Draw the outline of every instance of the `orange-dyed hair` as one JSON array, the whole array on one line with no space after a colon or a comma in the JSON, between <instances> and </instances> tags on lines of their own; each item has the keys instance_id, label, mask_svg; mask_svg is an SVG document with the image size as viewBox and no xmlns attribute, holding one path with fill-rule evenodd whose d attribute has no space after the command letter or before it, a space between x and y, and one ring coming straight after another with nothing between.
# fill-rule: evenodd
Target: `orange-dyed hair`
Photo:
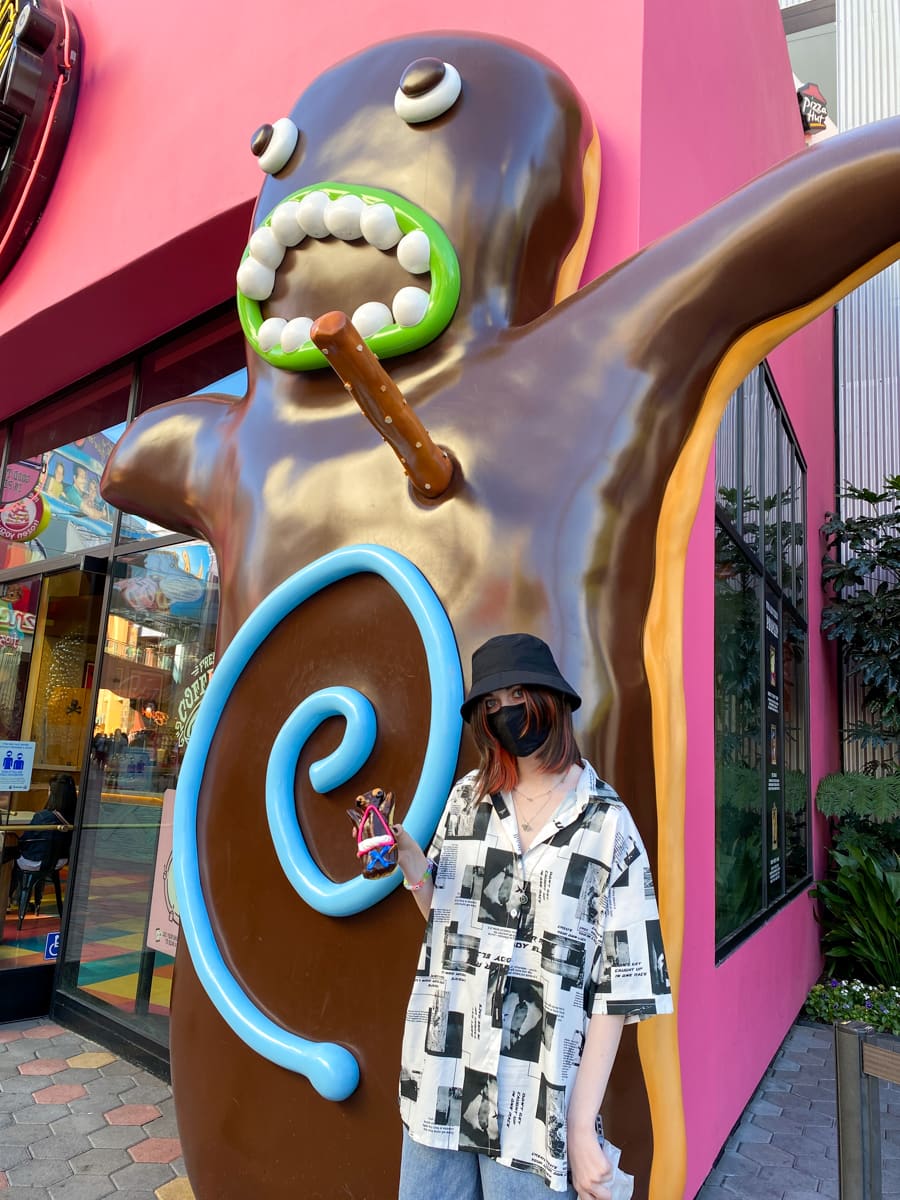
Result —
<instances>
[{"instance_id":1,"label":"orange-dyed hair","mask_svg":"<svg viewBox=\"0 0 900 1200\"><path fill-rule=\"evenodd\" d=\"M536 725L550 723L550 735L537 753L537 760L548 774L557 773L582 760L581 754L575 738L570 705L562 693L543 687L523 687L526 716L526 731ZM518 782L516 759L503 748L492 732L487 718L486 697L481 697L474 704L471 715L471 728L481 762L476 782L476 795L479 800L500 791L510 791Z\"/></svg>"}]
</instances>

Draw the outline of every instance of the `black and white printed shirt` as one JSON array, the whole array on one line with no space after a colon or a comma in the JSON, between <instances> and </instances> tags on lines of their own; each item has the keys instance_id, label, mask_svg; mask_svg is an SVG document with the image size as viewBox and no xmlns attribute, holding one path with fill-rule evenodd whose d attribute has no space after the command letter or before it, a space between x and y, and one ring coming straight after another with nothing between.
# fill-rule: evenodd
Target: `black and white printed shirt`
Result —
<instances>
[{"instance_id":1,"label":"black and white printed shirt","mask_svg":"<svg viewBox=\"0 0 900 1200\"><path fill-rule=\"evenodd\" d=\"M433 1147L483 1152L509 1167L539 1174L555 1192L567 1190L566 1112L590 1017L595 1013L624 1014L626 1024L673 1010L654 889L646 852L632 817L613 789L586 764L577 783L523 855L509 794L475 801L474 771L454 785L429 853L437 864L435 891L405 1022L400 1079L400 1113L412 1139Z\"/></svg>"}]
</instances>

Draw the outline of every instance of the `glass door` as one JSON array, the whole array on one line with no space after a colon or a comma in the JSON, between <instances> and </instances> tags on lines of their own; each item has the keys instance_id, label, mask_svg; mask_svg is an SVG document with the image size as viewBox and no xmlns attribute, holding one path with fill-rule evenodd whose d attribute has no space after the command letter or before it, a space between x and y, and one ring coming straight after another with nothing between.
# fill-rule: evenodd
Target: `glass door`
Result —
<instances>
[{"instance_id":1,"label":"glass door","mask_svg":"<svg viewBox=\"0 0 900 1200\"><path fill-rule=\"evenodd\" d=\"M0 873L0 901L4 918L0 940L0 992L4 997L0 1013L21 1015L35 1004L43 1013L58 952L61 919L56 904L56 884L65 898L72 872L70 857L72 835L63 827L55 830L53 874L34 879L34 866L43 859L48 827L71 825L76 817L81 779L91 741L90 716L105 577L102 572L75 568L0 584L0 728L3 740L35 742L34 765L29 790L0 794L0 835L3 863Z\"/></svg>"},{"instance_id":2,"label":"glass door","mask_svg":"<svg viewBox=\"0 0 900 1200\"><path fill-rule=\"evenodd\" d=\"M218 577L214 553L205 543L195 542L122 554L114 561L97 694L93 742L84 791L83 824L79 842L79 859L56 1002L66 1007L70 999L114 1021L154 1046L167 1047L169 1006L178 921L171 874L171 814L177 778L198 707L212 671L218 603Z\"/></svg>"}]
</instances>

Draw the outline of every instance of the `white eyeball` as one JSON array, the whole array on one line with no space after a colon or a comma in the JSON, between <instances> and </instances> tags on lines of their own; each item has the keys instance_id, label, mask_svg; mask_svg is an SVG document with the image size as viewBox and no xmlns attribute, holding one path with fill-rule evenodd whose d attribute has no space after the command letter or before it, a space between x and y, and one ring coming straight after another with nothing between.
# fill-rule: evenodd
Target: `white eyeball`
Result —
<instances>
[{"instance_id":1,"label":"white eyeball","mask_svg":"<svg viewBox=\"0 0 900 1200\"><path fill-rule=\"evenodd\" d=\"M253 233L249 242L249 252L254 259L270 269L275 270L280 266L285 254L285 247L270 227L262 226Z\"/></svg>"},{"instance_id":2,"label":"white eyeball","mask_svg":"<svg viewBox=\"0 0 900 1200\"><path fill-rule=\"evenodd\" d=\"M287 323L286 319L278 317L272 317L263 321L258 331L257 338L259 349L263 351L269 351L278 346L281 341L282 335Z\"/></svg>"},{"instance_id":3,"label":"white eyeball","mask_svg":"<svg viewBox=\"0 0 900 1200\"><path fill-rule=\"evenodd\" d=\"M449 110L456 102L461 92L461 79L457 70L451 64L432 59L421 59L411 64L406 70L393 100L396 114L409 124L416 124L434 119Z\"/></svg>"},{"instance_id":4,"label":"white eyeball","mask_svg":"<svg viewBox=\"0 0 900 1200\"><path fill-rule=\"evenodd\" d=\"M328 237L330 232L324 222L324 211L329 202L329 198L325 192L316 191L308 193L299 203L298 221L307 234L318 239Z\"/></svg>"},{"instance_id":5,"label":"white eyeball","mask_svg":"<svg viewBox=\"0 0 900 1200\"><path fill-rule=\"evenodd\" d=\"M397 246L397 259L401 266L411 274L421 274L429 271L430 255L430 243L427 235L421 230L414 230L404 236Z\"/></svg>"},{"instance_id":6,"label":"white eyeball","mask_svg":"<svg viewBox=\"0 0 900 1200\"><path fill-rule=\"evenodd\" d=\"M357 308L352 315L351 320L358 333L364 338L368 338L386 326L393 323L393 316L391 311L383 302L365 302Z\"/></svg>"},{"instance_id":7,"label":"white eyeball","mask_svg":"<svg viewBox=\"0 0 900 1200\"><path fill-rule=\"evenodd\" d=\"M419 324L425 315L430 298L429 293L420 288L411 286L400 289L395 295L392 304L393 317L396 323L403 327L412 327Z\"/></svg>"},{"instance_id":8,"label":"white eyeball","mask_svg":"<svg viewBox=\"0 0 900 1200\"><path fill-rule=\"evenodd\" d=\"M390 205L383 203L378 203L370 206L366 206L360 217L360 226L362 235L368 243L383 251L390 249L399 241L402 235L393 210Z\"/></svg>"},{"instance_id":9,"label":"white eyeball","mask_svg":"<svg viewBox=\"0 0 900 1200\"><path fill-rule=\"evenodd\" d=\"M305 317L295 318L288 322L281 336L281 344L282 350L288 353L292 353L298 349L309 339L309 335L313 322L311 318Z\"/></svg>"},{"instance_id":10,"label":"white eyeball","mask_svg":"<svg viewBox=\"0 0 900 1200\"><path fill-rule=\"evenodd\" d=\"M273 175L283 169L293 154L299 139L299 130L290 118L284 117L279 119L272 125L264 125L255 133L251 142L251 150L258 159L260 168L266 173Z\"/></svg>"},{"instance_id":11,"label":"white eyeball","mask_svg":"<svg viewBox=\"0 0 900 1200\"><path fill-rule=\"evenodd\" d=\"M248 257L240 264L237 274L237 286L241 293L249 299L261 302L269 298L274 290L275 280L275 271L259 262L252 257Z\"/></svg>"},{"instance_id":12,"label":"white eyeball","mask_svg":"<svg viewBox=\"0 0 900 1200\"><path fill-rule=\"evenodd\" d=\"M298 216L300 205L298 201L285 201L276 208L271 218L271 228L280 242L286 247L297 245L305 236L305 232L299 223Z\"/></svg>"},{"instance_id":13,"label":"white eyeball","mask_svg":"<svg viewBox=\"0 0 900 1200\"><path fill-rule=\"evenodd\" d=\"M355 195L345 195L329 201L323 212L324 223L329 231L336 237L345 241L357 240L362 236L360 222L361 215L366 205L360 197Z\"/></svg>"}]
</instances>

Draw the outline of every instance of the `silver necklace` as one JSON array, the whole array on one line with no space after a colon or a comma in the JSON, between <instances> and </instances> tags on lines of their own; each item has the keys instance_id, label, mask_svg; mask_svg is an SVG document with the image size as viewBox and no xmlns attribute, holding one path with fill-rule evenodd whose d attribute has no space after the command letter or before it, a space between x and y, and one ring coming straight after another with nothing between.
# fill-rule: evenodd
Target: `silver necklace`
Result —
<instances>
[{"instance_id":1,"label":"silver necklace","mask_svg":"<svg viewBox=\"0 0 900 1200\"><path fill-rule=\"evenodd\" d=\"M526 819L524 816L520 816L520 824L525 831L531 832L537 819L548 806L553 794L559 787L563 780L559 780L550 788L536 796L530 796L522 791L517 787L513 787L513 792L518 794L523 798L533 803L545 796L548 798L540 807Z\"/></svg>"}]
</instances>

